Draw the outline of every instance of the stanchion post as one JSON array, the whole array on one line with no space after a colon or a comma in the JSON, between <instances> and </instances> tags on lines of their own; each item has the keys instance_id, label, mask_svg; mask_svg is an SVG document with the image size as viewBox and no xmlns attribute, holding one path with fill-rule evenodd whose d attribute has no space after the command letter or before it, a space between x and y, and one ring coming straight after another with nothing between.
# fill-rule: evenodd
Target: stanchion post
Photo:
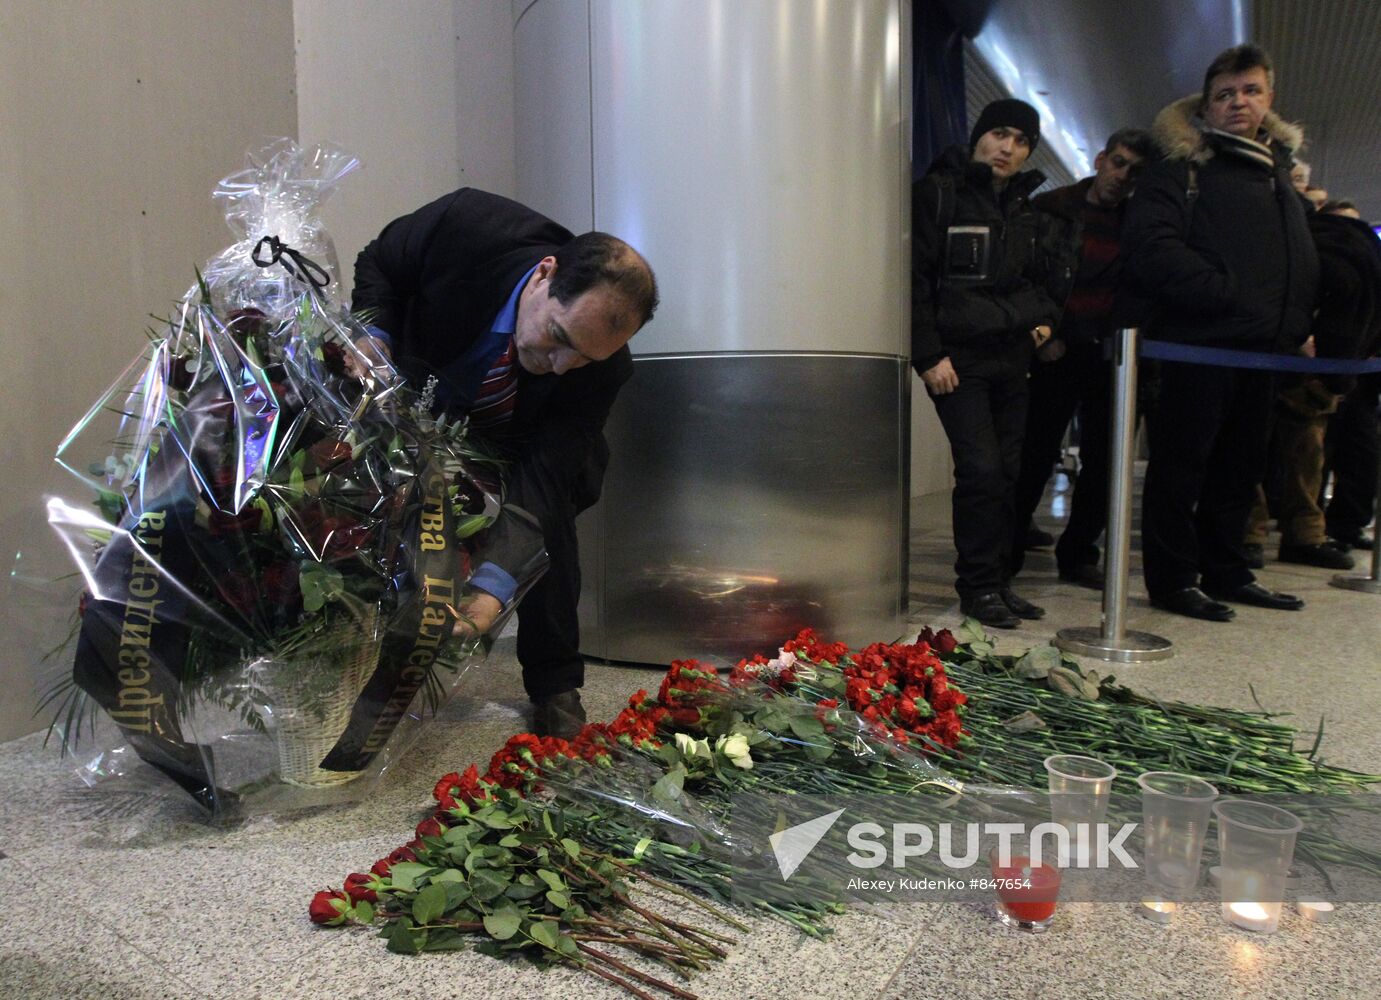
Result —
<instances>
[{"instance_id":1,"label":"stanchion post","mask_svg":"<svg viewBox=\"0 0 1381 1000\"><path fill-rule=\"evenodd\" d=\"M1372 563L1370 576L1357 576L1337 575L1330 581L1330 585L1339 588L1376 594L1381 593L1381 530L1381 524L1374 520L1373 529ZM1378 457L1377 494L1373 511L1381 514L1381 453Z\"/></svg>"},{"instance_id":2,"label":"stanchion post","mask_svg":"<svg viewBox=\"0 0 1381 1000\"><path fill-rule=\"evenodd\" d=\"M1138 331L1135 327L1118 330L1114 346L1114 400L1111 417L1109 498L1102 623L1101 628L1074 628L1060 630L1052 644L1067 652L1113 662L1132 663L1164 659L1173 655L1173 646L1167 639L1148 633L1125 629L1126 598L1130 564L1130 541L1134 464Z\"/></svg>"}]
</instances>

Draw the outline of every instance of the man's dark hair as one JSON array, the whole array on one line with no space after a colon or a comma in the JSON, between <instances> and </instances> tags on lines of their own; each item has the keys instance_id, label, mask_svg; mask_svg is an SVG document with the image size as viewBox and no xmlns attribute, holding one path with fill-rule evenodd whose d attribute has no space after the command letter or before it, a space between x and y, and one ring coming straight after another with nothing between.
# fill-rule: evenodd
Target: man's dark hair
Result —
<instances>
[{"instance_id":1,"label":"man's dark hair","mask_svg":"<svg viewBox=\"0 0 1381 1000\"><path fill-rule=\"evenodd\" d=\"M598 286L608 286L618 293L640 316L639 328L651 319L659 303L655 276L646 261L623 240L603 232L589 232L574 238L555 252L556 268L549 291L563 306L570 306L578 297Z\"/></svg>"},{"instance_id":2,"label":"man's dark hair","mask_svg":"<svg viewBox=\"0 0 1381 1000\"><path fill-rule=\"evenodd\" d=\"M1326 214L1342 211L1357 211L1357 207L1352 201L1344 199L1337 199L1333 200L1328 200L1319 207L1319 212Z\"/></svg>"},{"instance_id":3,"label":"man's dark hair","mask_svg":"<svg viewBox=\"0 0 1381 1000\"><path fill-rule=\"evenodd\" d=\"M1118 146L1122 146L1139 156L1144 160L1150 160L1155 158L1156 148L1151 135L1148 131L1137 128L1122 128L1113 133L1108 139L1104 148L1103 152L1111 154Z\"/></svg>"},{"instance_id":4,"label":"man's dark hair","mask_svg":"<svg viewBox=\"0 0 1381 1000\"><path fill-rule=\"evenodd\" d=\"M1275 79L1273 66L1270 56L1261 48L1253 44L1244 44L1227 49L1216 57L1205 72L1202 95L1202 104L1207 105L1210 99L1210 90L1213 79L1221 75L1242 73L1257 67L1264 69L1267 77L1268 88L1274 91Z\"/></svg>"}]
</instances>

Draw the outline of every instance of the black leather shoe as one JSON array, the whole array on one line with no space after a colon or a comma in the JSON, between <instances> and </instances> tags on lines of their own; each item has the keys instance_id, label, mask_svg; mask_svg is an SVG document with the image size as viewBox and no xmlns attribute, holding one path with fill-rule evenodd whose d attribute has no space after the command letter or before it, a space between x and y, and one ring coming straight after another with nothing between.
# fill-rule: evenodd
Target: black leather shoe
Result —
<instances>
[{"instance_id":1,"label":"black leather shoe","mask_svg":"<svg viewBox=\"0 0 1381 1000\"><path fill-rule=\"evenodd\" d=\"M1052 547L1055 543L1055 539L1052 534L1041 529L1033 523L1028 527L1024 546L1027 550Z\"/></svg>"},{"instance_id":2,"label":"black leather shoe","mask_svg":"<svg viewBox=\"0 0 1381 1000\"><path fill-rule=\"evenodd\" d=\"M1331 542L1312 545L1281 545L1278 556L1280 562L1306 565L1335 570L1350 570L1354 568L1354 559L1345 551Z\"/></svg>"},{"instance_id":3,"label":"black leather shoe","mask_svg":"<svg viewBox=\"0 0 1381 1000\"><path fill-rule=\"evenodd\" d=\"M1351 534L1331 537L1332 544L1342 551L1347 552L1354 549L1360 549L1371 550L1374 546L1374 539L1363 532L1359 532Z\"/></svg>"},{"instance_id":4,"label":"black leather shoe","mask_svg":"<svg viewBox=\"0 0 1381 1000\"><path fill-rule=\"evenodd\" d=\"M1016 594L1009 585L1000 591L1000 597L1008 609L1020 619L1037 620L1044 617L1046 610L1038 606Z\"/></svg>"},{"instance_id":5,"label":"black leather shoe","mask_svg":"<svg viewBox=\"0 0 1381 1000\"><path fill-rule=\"evenodd\" d=\"M550 736L565 739L573 739L585 724L587 719L578 690L571 690L534 702L533 723L535 735L542 737Z\"/></svg>"},{"instance_id":6,"label":"black leather shoe","mask_svg":"<svg viewBox=\"0 0 1381 1000\"><path fill-rule=\"evenodd\" d=\"M1058 574L1061 581L1100 591L1104 588L1104 574L1098 568L1096 564L1082 563L1072 567L1061 567Z\"/></svg>"},{"instance_id":7,"label":"black leather shoe","mask_svg":"<svg viewBox=\"0 0 1381 1000\"><path fill-rule=\"evenodd\" d=\"M987 626L1004 629L1016 628L1021 623L1019 619L1008 606L999 592L994 591L967 598L961 598L961 613L967 617L972 617Z\"/></svg>"},{"instance_id":8,"label":"black leather shoe","mask_svg":"<svg viewBox=\"0 0 1381 1000\"><path fill-rule=\"evenodd\" d=\"M1210 621L1224 622L1232 620L1235 616L1234 609L1211 598L1198 588L1190 587L1151 598L1151 604L1158 608L1189 617Z\"/></svg>"},{"instance_id":9,"label":"black leather shoe","mask_svg":"<svg viewBox=\"0 0 1381 1000\"><path fill-rule=\"evenodd\" d=\"M1305 605L1304 601L1296 596L1273 591L1256 582L1252 582L1233 589L1221 591L1209 591L1216 600L1277 610L1301 610Z\"/></svg>"},{"instance_id":10,"label":"black leather shoe","mask_svg":"<svg viewBox=\"0 0 1381 1000\"><path fill-rule=\"evenodd\" d=\"M1263 569L1265 565L1264 545L1256 543L1244 543L1242 549L1246 557L1248 567L1252 569Z\"/></svg>"}]
</instances>

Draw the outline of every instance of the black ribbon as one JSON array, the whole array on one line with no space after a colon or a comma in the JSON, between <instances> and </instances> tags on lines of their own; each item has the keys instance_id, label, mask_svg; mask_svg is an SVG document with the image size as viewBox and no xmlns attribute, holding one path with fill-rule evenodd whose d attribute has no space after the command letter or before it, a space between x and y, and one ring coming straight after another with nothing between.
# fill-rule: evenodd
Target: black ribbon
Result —
<instances>
[{"instance_id":1,"label":"black ribbon","mask_svg":"<svg viewBox=\"0 0 1381 1000\"><path fill-rule=\"evenodd\" d=\"M294 248L284 243L275 235L262 237L250 255L253 262L261 268L267 268L278 262L293 276L310 284L315 290L325 289L330 282L328 271ZM261 258L261 251L266 245L270 256L266 259Z\"/></svg>"}]
</instances>

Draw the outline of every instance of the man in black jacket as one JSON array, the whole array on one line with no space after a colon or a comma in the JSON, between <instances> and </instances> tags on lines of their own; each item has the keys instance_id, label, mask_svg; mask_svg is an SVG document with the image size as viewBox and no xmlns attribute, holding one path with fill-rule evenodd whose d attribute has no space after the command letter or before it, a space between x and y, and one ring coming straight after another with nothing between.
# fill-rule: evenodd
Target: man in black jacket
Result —
<instances>
[{"instance_id":1,"label":"man in black jacket","mask_svg":"<svg viewBox=\"0 0 1381 1000\"><path fill-rule=\"evenodd\" d=\"M374 349L391 356L400 371L416 386L435 376L437 406L455 415L468 414L472 424L513 462L505 477L506 501L533 515L540 524L549 559L549 570L520 600L517 651L539 734L569 734L584 721L578 690L584 683L577 614L580 580L574 521L577 514L597 501L608 454L602 431L617 392L633 372L627 341L653 315L657 302L656 281L646 261L624 242L604 233L573 234L535 211L502 197L467 187L390 223L357 257L352 309L368 318ZM516 597L516 570L504 530L496 526L477 561L471 591L459 609L473 628L483 633Z\"/></svg>"},{"instance_id":2,"label":"man in black jacket","mask_svg":"<svg viewBox=\"0 0 1381 1000\"><path fill-rule=\"evenodd\" d=\"M1027 399L1027 371L1033 349L1048 340L1059 310L1046 287L1045 234L1028 195L1045 180L1038 171L1019 172L1039 140L1039 115L1029 104L1007 98L987 105L971 133L969 148L955 147L942 154L912 190L912 365L925 383L950 442L956 472L952 501L957 583L962 612L992 627L1013 628L1021 618L1038 619L1044 611L1011 591L1009 564L1013 514L1013 488L1019 469Z\"/></svg>"},{"instance_id":3,"label":"man in black jacket","mask_svg":"<svg viewBox=\"0 0 1381 1000\"><path fill-rule=\"evenodd\" d=\"M1307 338L1319 265L1300 201L1289 180L1290 155L1303 139L1300 131L1271 113L1274 79L1268 56L1255 46L1238 46L1219 55L1206 71L1203 92L1166 107L1155 120L1154 135L1167 157L1146 172L1129 207L1123 233L1126 272L1159 309L1150 331L1156 339L1267 352L1292 352ZM1166 361L1162 366L1159 405L1151 425L1150 456L1143 497L1142 537L1146 586L1153 604L1179 614L1222 622L1235 616L1228 602L1280 609L1301 609L1301 599L1272 591L1256 582L1243 547L1244 528L1264 469L1273 380L1267 372Z\"/></svg>"},{"instance_id":4,"label":"man in black jacket","mask_svg":"<svg viewBox=\"0 0 1381 1000\"><path fill-rule=\"evenodd\" d=\"M1110 367L1103 357L1103 339L1112 332L1111 315L1121 267L1120 232L1125 206L1143 166L1154 151L1149 132L1127 128L1115 132L1095 159L1095 175L1034 197L1033 206L1065 220L1079 239L1078 269L1053 338L1039 350L1030 377L1030 399L1020 475L1016 484L1012 573L1020 572L1030 518L1039 504L1066 431L1077 410L1079 417L1079 470L1071 492L1069 520L1054 550L1060 579L1101 588L1097 542L1107 523Z\"/></svg>"}]
</instances>

